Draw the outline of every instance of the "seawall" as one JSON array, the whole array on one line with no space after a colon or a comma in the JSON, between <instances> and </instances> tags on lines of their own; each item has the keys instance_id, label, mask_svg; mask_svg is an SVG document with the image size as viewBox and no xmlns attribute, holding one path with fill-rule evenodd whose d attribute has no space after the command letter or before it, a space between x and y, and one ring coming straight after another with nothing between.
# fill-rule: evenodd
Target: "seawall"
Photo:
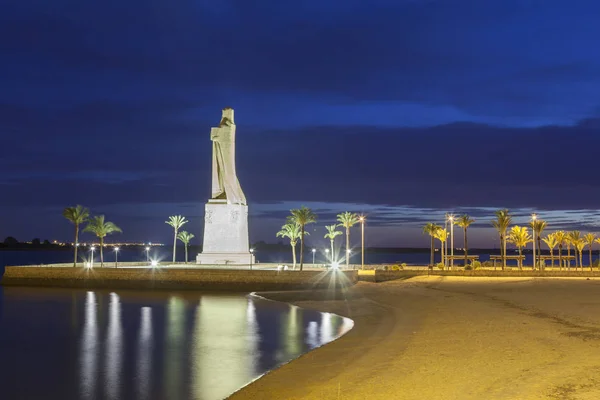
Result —
<instances>
[{"instance_id":1,"label":"seawall","mask_svg":"<svg viewBox=\"0 0 600 400\"><path fill-rule=\"evenodd\" d=\"M358 280L358 271L331 271L327 272L311 271L231 270L221 269L215 270L187 268L124 268L120 269L108 268L38 267L7 267L0 283L5 286L32 286L113 289L145 289L242 291L270 291L320 289L330 289L354 285Z\"/></svg>"},{"instance_id":2,"label":"seawall","mask_svg":"<svg viewBox=\"0 0 600 400\"><path fill-rule=\"evenodd\" d=\"M424 268L420 270L411 270L409 269L398 271L370 270L358 271L359 281L372 282L381 282L406 279L417 276L448 276L471 277L495 277L499 278L514 277L524 277L541 278L545 277L570 278L584 278L589 277L600 278L600 272L597 268L592 271L585 267L584 271L564 270L548 270L540 271L524 270L522 271L514 269L503 271L499 269L494 271L489 269L469 270L434 270L429 272Z\"/></svg>"}]
</instances>

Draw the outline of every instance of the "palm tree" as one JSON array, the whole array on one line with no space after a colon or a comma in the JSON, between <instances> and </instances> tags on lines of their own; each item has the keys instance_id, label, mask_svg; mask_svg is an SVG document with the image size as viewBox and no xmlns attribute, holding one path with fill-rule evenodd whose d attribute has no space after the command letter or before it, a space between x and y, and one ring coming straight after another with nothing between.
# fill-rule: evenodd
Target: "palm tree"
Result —
<instances>
[{"instance_id":1,"label":"palm tree","mask_svg":"<svg viewBox=\"0 0 600 400\"><path fill-rule=\"evenodd\" d=\"M305 226L311 223L315 223L317 219L317 215L309 208L302 205L300 209L292 209L291 212L292 215L288 217L289 221L297 223L300 227L301 231L300 242L301 240L300 266L300 271L304 270L303 269L304 239L305 233Z\"/></svg>"},{"instance_id":2,"label":"palm tree","mask_svg":"<svg viewBox=\"0 0 600 400\"><path fill-rule=\"evenodd\" d=\"M324 226L326 227L327 233L323 237L330 240L331 250L331 259L333 263L334 257L334 245L335 237L342 234L341 230L340 232L335 229L339 226L335 224L331 225Z\"/></svg>"},{"instance_id":3,"label":"palm tree","mask_svg":"<svg viewBox=\"0 0 600 400\"><path fill-rule=\"evenodd\" d=\"M570 232L567 232L565 236L565 242L567 246L567 260L566 265L567 263L567 269L570 269L571 260L570 262L571 250L572 240L570 236Z\"/></svg>"},{"instance_id":4,"label":"palm tree","mask_svg":"<svg viewBox=\"0 0 600 400\"><path fill-rule=\"evenodd\" d=\"M580 246L585 246L585 242L582 240L580 231L574 231L570 232L566 235L568 236L569 243L572 244L575 250L575 268L577 269L578 265L578 252L580 248ZM570 252L570 247L569 249L569 254ZM581 247L582 250L584 248L582 247ZM580 261L582 259L580 258L579 258Z\"/></svg>"},{"instance_id":5,"label":"palm tree","mask_svg":"<svg viewBox=\"0 0 600 400\"><path fill-rule=\"evenodd\" d=\"M554 259L553 250L558 244L555 233L551 233L546 236L546 237L542 239L545 242L548 247L550 251L551 261L551 265L553 269L554 267Z\"/></svg>"},{"instance_id":6,"label":"palm tree","mask_svg":"<svg viewBox=\"0 0 600 400\"><path fill-rule=\"evenodd\" d=\"M467 230L470 225L475 222L474 220L470 218L467 214L466 214L459 216L456 220L456 225L464 229L464 266L467 266L468 260L468 247L467 234Z\"/></svg>"},{"instance_id":7,"label":"palm tree","mask_svg":"<svg viewBox=\"0 0 600 400\"><path fill-rule=\"evenodd\" d=\"M600 244L600 237L598 238L597 239L596 237L595 242ZM598 264L600 268L600 250L599 252L599 257Z\"/></svg>"},{"instance_id":8,"label":"palm tree","mask_svg":"<svg viewBox=\"0 0 600 400\"><path fill-rule=\"evenodd\" d=\"M510 231L506 240L512 243L518 248L519 254L519 268L521 271L523 267L522 250L527 244L533 241L531 236L529 235L527 227L517 226L513 226Z\"/></svg>"},{"instance_id":9,"label":"palm tree","mask_svg":"<svg viewBox=\"0 0 600 400\"><path fill-rule=\"evenodd\" d=\"M122 230L112 222L105 222L105 215L99 215L91 218L88 223L82 232L90 232L95 234L99 239L100 253L101 267L103 267L103 257L104 237L112 233L118 232L122 232Z\"/></svg>"},{"instance_id":10,"label":"palm tree","mask_svg":"<svg viewBox=\"0 0 600 400\"><path fill-rule=\"evenodd\" d=\"M582 273L583 271L583 263L582 265L583 258L582 254L584 249L586 245L586 240L585 242L584 238L580 238L575 241L575 246L578 252L579 260L579 265L581 269Z\"/></svg>"},{"instance_id":11,"label":"palm tree","mask_svg":"<svg viewBox=\"0 0 600 400\"><path fill-rule=\"evenodd\" d=\"M81 205L77 205L74 207L68 207L63 210L63 216L75 225L75 230L74 253L74 263L73 267L76 267L77 262L78 242L79 231L80 225L88 221L89 215L89 210Z\"/></svg>"},{"instance_id":12,"label":"palm tree","mask_svg":"<svg viewBox=\"0 0 600 400\"><path fill-rule=\"evenodd\" d=\"M177 235L177 239L178 239L184 243L185 249L185 262L187 265L188 261L188 249L189 243L195 236L195 235L186 231L180 231Z\"/></svg>"},{"instance_id":13,"label":"palm tree","mask_svg":"<svg viewBox=\"0 0 600 400\"><path fill-rule=\"evenodd\" d=\"M431 238L430 253L430 267L433 267L434 263L434 256L435 246L434 241L436 233L439 229L443 229L439 225L430 222L423 226L423 232L424 234L428 234Z\"/></svg>"},{"instance_id":14,"label":"palm tree","mask_svg":"<svg viewBox=\"0 0 600 400\"><path fill-rule=\"evenodd\" d=\"M553 233L556 241L558 245L559 268L559 270L562 270L562 252L563 246L566 240L566 235L564 231L560 230Z\"/></svg>"},{"instance_id":15,"label":"palm tree","mask_svg":"<svg viewBox=\"0 0 600 400\"><path fill-rule=\"evenodd\" d=\"M508 209L503 209L495 212L496 219L492 221L492 225L495 227L498 232L500 237L501 253L502 258L503 262L502 270L505 270L506 266L506 232L509 226L512 222L512 216L510 216Z\"/></svg>"},{"instance_id":16,"label":"palm tree","mask_svg":"<svg viewBox=\"0 0 600 400\"><path fill-rule=\"evenodd\" d=\"M443 250L444 244L447 240L448 236L448 230L444 228L438 227L440 228L436 230L434 234L434 237L439 240L440 240L441 244L441 247ZM442 262L443 264L443 259Z\"/></svg>"},{"instance_id":17,"label":"palm tree","mask_svg":"<svg viewBox=\"0 0 600 400\"><path fill-rule=\"evenodd\" d=\"M359 218L358 214L349 212L345 212L337 215L337 220L340 226L344 227L346 230L346 268L350 267L349 266L350 236L350 228L359 222Z\"/></svg>"},{"instance_id":18,"label":"palm tree","mask_svg":"<svg viewBox=\"0 0 600 400\"><path fill-rule=\"evenodd\" d=\"M536 219L530 222L530 226L535 234L534 240L538 241L537 242L537 251L538 255L534 254L534 270L541 257L541 235L547 225L546 221L540 219Z\"/></svg>"},{"instance_id":19,"label":"palm tree","mask_svg":"<svg viewBox=\"0 0 600 400\"><path fill-rule=\"evenodd\" d=\"M188 222L183 216L179 215L174 215L176 216L170 216L168 221L164 221L166 223L174 228L174 232L173 253L173 263L175 263L176 259L176 244L178 232L181 227Z\"/></svg>"},{"instance_id":20,"label":"palm tree","mask_svg":"<svg viewBox=\"0 0 600 400\"><path fill-rule=\"evenodd\" d=\"M285 237L289 238L292 249L293 261L293 270L296 266L296 246L297 242L301 237L301 230L300 226L296 223L292 222L288 222L282 226L280 231L276 233L276 237Z\"/></svg>"},{"instance_id":21,"label":"palm tree","mask_svg":"<svg viewBox=\"0 0 600 400\"><path fill-rule=\"evenodd\" d=\"M584 239L585 243L590 247L588 247L589 253L589 263L590 271L592 271L593 264L592 259L592 251L593 243L595 242L596 238L595 234L591 233L588 233L584 235ZM582 268L583 270L583 265Z\"/></svg>"}]
</instances>

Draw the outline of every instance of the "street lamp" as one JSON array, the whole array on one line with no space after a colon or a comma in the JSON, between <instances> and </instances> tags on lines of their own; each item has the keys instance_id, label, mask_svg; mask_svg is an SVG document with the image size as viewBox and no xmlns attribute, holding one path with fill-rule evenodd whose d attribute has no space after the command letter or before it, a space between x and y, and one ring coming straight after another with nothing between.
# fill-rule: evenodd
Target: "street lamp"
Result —
<instances>
[{"instance_id":1,"label":"street lamp","mask_svg":"<svg viewBox=\"0 0 600 400\"><path fill-rule=\"evenodd\" d=\"M531 216L532 224L531 223L533 235L533 265L532 269L534 269L535 271L536 265L536 257L536 224L537 216L534 212Z\"/></svg>"},{"instance_id":2,"label":"street lamp","mask_svg":"<svg viewBox=\"0 0 600 400\"><path fill-rule=\"evenodd\" d=\"M147 259L147 261L150 261L149 254L150 247L148 246L145 247L145 248Z\"/></svg>"},{"instance_id":3,"label":"street lamp","mask_svg":"<svg viewBox=\"0 0 600 400\"><path fill-rule=\"evenodd\" d=\"M250 251L250 270L252 270L252 265L253 259L254 249L252 248L248 251Z\"/></svg>"},{"instance_id":4,"label":"street lamp","mask_svg":"<svg viewBox=\"0 0 600 400\"><path fill-rule=\"evenodd\" d=\"M316 249L314 248L312 249L313 261L313 269L315 266L315 259Z\"/></svg>"},{"instance_id":5,"label":"street lamp","mask_svg":"<svg viewBox=\"0 0 600 400\"><path fill-rule=\"evenodd\" d=\"M364 216L360 216L359 219L361 226L361 270L364 270L364 232L365 222L366 218Z\"/></svg>"},{"instance_id":6,"label":"street lamp","mask_svg":"<svg viewBox=\"0 0 600 400\"><path fill-rule=\"evenodd\" d=\"M453 235L454 225L454 215L451 214L449 217L449 221L451 226L451 247L450 264L450 268L453 269L454 253Z\"/></svg>"},{"instance_id":7,"label":"street lamp","mask_svg":"<svg viewBox=\"0 0 600 400\"><path fill-rule=\"evenodd\" d=\"M94 256L95 246L91 246L90 250L91 252L91 254L90 267L93 268Z\"/></svg>"},{"instance_id":8,"label":"street lamp","mask_svg":"<svg viewBox=\"0 0 600 400\"><path fill-rule=\"evenodd\" d=\"M118 268L118 253L120 249L119 247L115 247L114 249L115 253L115 268Z\"/></svg>"}]
</instances>

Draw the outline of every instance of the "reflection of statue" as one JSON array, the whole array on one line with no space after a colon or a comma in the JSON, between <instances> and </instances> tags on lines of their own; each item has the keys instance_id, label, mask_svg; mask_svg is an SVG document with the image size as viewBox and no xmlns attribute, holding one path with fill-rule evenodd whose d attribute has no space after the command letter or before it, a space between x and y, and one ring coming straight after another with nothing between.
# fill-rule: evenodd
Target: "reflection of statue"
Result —
<instances>
[{"instance_id":1,"label":"reflection of statue","mask_svg":"<svg viewBox=\"0 0 600 400\"><path fill-rule=\"evenodd\" d=\"M226 108L222 110L222 119L218 127L211 129L211 140L213 141L212 190L212 199L226 199L228 204L237 204L246 205L246 200L237 178L235 164L235 135L234 110L230 108Z\"/></svg>"}]
</instances>

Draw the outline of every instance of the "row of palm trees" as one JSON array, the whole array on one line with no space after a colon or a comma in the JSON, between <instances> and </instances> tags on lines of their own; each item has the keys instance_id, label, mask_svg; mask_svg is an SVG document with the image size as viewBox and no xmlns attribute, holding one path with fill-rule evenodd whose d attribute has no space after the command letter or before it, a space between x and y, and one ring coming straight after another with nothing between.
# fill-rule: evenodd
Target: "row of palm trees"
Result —
<instances>
[{"instance_id":1,"label":"row of palm trees","mask_svg":"<svg viewBox=\"0 0 600 400\"><path fill-rule=\"evenodd\" d=\"M195 236L195 235L186 231L180 231L182 226L189 222L184 216L179 215L170 216L165 223L171 226L174 230L173 259L173 263L177 262L176 261L176 246L178 238L184 245L185 251L185 263L188 264L188 247L190 242Z\"/></svg>"},{"instance_id":2,"label":"row of palm trees","mask_svg":"<svg viewBox=\"0 0 600 400\"><path fill-rule=\"evenodd\" d=\"M519 251L519 268L523 269L523 259L522 250L530 243L538 243L534 258L533 268L540 266L542 241L546 244L550 252L552 267L554 267L554 249L558 247L559 269L563 267L563 248L567 246L567 263L570 268L571 252L571 245L575 253L575 267L580 267L583 271L583 251L588 245L589 255L589 268L593 268L592 255L592 247L594 243L600 243L600 239L594 233L587 233L583 235L578 231L565 232L561 230L550 233L542 238L542 234L547 227L547 222L533 215L528 227L533 231L531 236L527 227L516 225L509 228L512 223L512 216L508 209L502 209L495 212L495 217L491 222L492 226L496 229L499 235L503 271L506 267L507 255L507 243L512 243ZM435 238L440 241L442 250L442 264L447 257L444 250L449 234L447 229L431 222L423 225L423 232L431 236L431 247L430 266L434 265ZM458 217L451 215L446 215L446 221L464 229L464 263L466 267L468 260L468 245L467 228L476 221L466 214Z\"/></svg>"},{"instance_id":3,"label":"row of palm trees","mask_svg":"<svg viewBox=\"0 0 600 400\"><path fill-rule=\"evenodd\" d=\"M296 266L296 245L300 240L300 271L303 271L304 249L304 237L310 233L305 230L306 224L316 223L317 219L317 215L309 208L302 205L299 209L294 209L290 210L291 215L287 217L286 222L276 234L276 237L288 238L292 249L293 266L294 270ZM344 233L336 229L339 227L345 228L346 238L346 267L349 268L349 261L348 252L350 248L350 229L355 225L361 221L364 217L352 212L344 212L337 215L337 224L334 224L325 226L327 232L323 237L330 240L331 252L331 258L334 259L334 246L335 238Z\"/></svg>"},{"instance_id":4,"label":"row of palm trees","mask_svg":"<svg viewBox=\"0 0 600 400\"><path fill-rule=\"evenodd\" d=\"M89 232L94 234L98 237L100 245L100 253L101 267L103 267L103 255L104 239L107 235L118 232L122 232L121 228L120 228L112 222L105 221L105 216L103 215L94 216L90 217L89 209L79 205L72 207L68 207L63 210L63 216L68 220L74 224L75 228L74 255L74 262L73 266L76 267L77 261L78 243L80 227L83 223L88 223L83 230L83 232Z\"/></svg>"}]
</instances>

